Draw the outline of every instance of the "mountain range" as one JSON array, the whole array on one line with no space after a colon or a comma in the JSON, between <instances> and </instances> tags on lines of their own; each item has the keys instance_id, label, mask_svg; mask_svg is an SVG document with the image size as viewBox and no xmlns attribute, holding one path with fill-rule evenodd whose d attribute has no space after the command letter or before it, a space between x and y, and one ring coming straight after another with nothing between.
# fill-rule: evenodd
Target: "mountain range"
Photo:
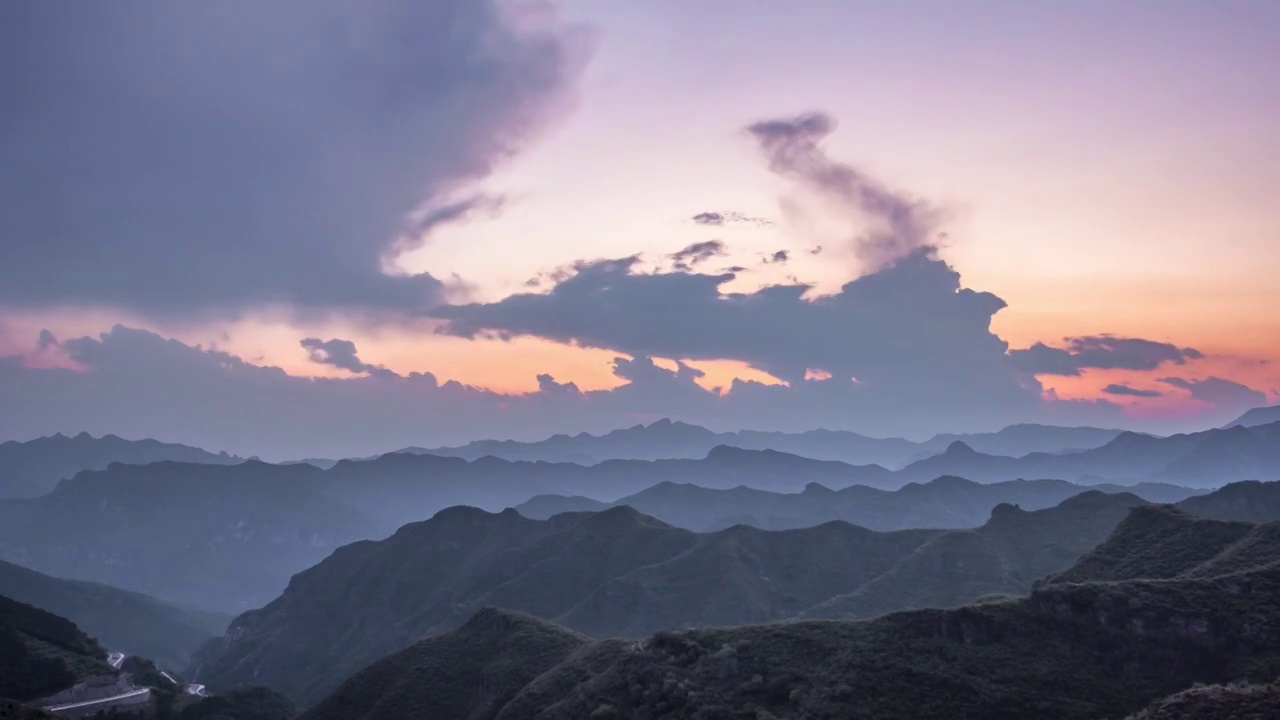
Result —
<instances>
[{"instance_id":1,"label":"mountain range","mask_svg":"<svg viewBox=\"0 0 1280 720\"><path fill-rule=\"evenodd\" d=\"M743 525L704 535L676 528L624 506L593 513L566 513L539 522L509 510L494 515L475 508L451 507L427 521L407 525L387 540L351 544L293 578L285 592L268 606L238 616L224 637L199 651L191 672L214 689L251 681L267 684L304 703L316 701L356 668L419 639L456 629L483 606L523 611L593 636L641 636L661 629L749 624L807 617L863 618L901 608L954 606L993 594L1025 594L1039 576L1062 570L1104 540L1131 508L1145 503L1134 495L1089 491L1051 508L1031 512L1008 505L997 505L986 525L974 530L876 532L838 521L800 530L765 531Z\"/></svg>"},{"instance_id":2,"label":"mountain range","mask_svg":"<svg viewBox=\"0 0 1280 720\"><path fill-rule=\"evenodd\" d=\"M185 609L162 603L150 597L97 583L55 578L0 560L0 594L66 618L107 647L127 654L148 657L168 667L181 668L189 664L191 653L206 642L221 635L230 619L226 616Z\"/></svg>"},{"instance_id":3,"label":"mountain range","mask_svg":"<svg viewBox=\"0 0 1280 720\"><path fill-rule=\"evenodd\" d=\"M1280 404L1251 409L1235 420L1223 426L1224 428L1228 428L1238 425L1249 427L1264 425L1280 422Z\"/></svg>"},{"instance_id":4,"label":"mountain range","mask_svg":"<svg viewBox=\"0 0 1280 720\"><path fill-rule=\"evenodd\" d=\"M234 613L266 603L283 589L290 575L319 561L340 545L377 535L377 528L349 506L318 490L311 477L317 471L309 466L284 467L249 461L235 466L162 462L139 466L116 463L101 471L84 471L37 499L0 501L0 558L57 577L98 582L149 595L167 603L209 611Z\"/></svg>"},{"instance_id":5,"label":"mountain range","mask_svg":"<svg viewBox=\"0 0 1280 720\"><path fill-rule=\"evenodd\" d=\"M105 469L112 463L144 464L166 460L210 464L235 464L243 459L224 453L213 453L194 447L151 440L126 440L111 434L96 439L85 432L74 436L58 434L25 442L9 441L0 443L0 498L27 498L42 495L52 490L60 480L71 478L81 471Z\"/></svg>"},{"instance_id":6,"label":"mountain range","mask_svg":"<svg viewBox=\"0 0 1280 720\"><path fill-rule=\"evenodd\" d=\"M964 607L897 612L867 621L809 621L660 632L642 640L592 639L528 614L492 608L481 609L455 631L419 641L364 668L302 716L306 720L391 720L408 714L502 720L593 718L947 718L1176 719L1214 717L1270 717L1245 713L1276 708L1273 681L1280 671L1280 526L1198 520L1172 508L1135 506L1101 547L1021 598L988 598ZM1186 549L1199 547L1197 558L1182 557Z\"/></svg>"},{"instance_id":7,"label":"mountain range","mask_svg":"<svg viewBox=\"0 0 1280 720\"><path fill-rule=\"evenodd\" d=\"M431 448L409 447L400 452L478 459L487 456L516 460L593 464L611 459L696 459L705 457L712 448L722 445L751 450L773 450L815 459L838 461L856 465L877 465L897 469L915 460L937 454L953 442L962 441L985 453L1019 456L1035 452L1052 453L1098 447L1115 438L1123 431L1084 427L1063 427L1028 424L1011 426L997 432L938 435L921 443L900 438L874 438L847 431L815 430L799 433L744 431L718 433L696 425L664 419L602 434L556 435L541 441L480 440L460 446Z\"/></svg>"},{"instance_id":8,"label":"mountain range","mask_svg":"<svg viewBox=\"0 0 1280 720\"><path fill-rule=\"evenodd\" d=\"M1110 493L1129 492L1150 502L1173 503L1210 491L1160 484L1083 486L1059 480L1018 480L984 484L946 475L924 483L911 483L892 491L855 485L837 491L812 482L799 493L778 493L741 486L729 489L715 489L667 481L610 503L580 496L538 495L514 508L524 516L540 520L565 512L597 511L624 505L678 527L705 533L741 524L771 531L808 527L839 519L872 530L886 531L915 528L974 528L987 520L993 507L1007 502L1029 511L1051 507L1070 497L1092 489Z\"/></svg>"},{"instance_id":9,"label":"mountain range","mask_svg":"<svg viewBox=\"0 0 1280 720\"><path fill-rule=\"evenodd\" d=\"M159 462L142 465L111 464L103 471L83 471L39 498L0 501L0 558L53 576L102 582L182 606L232 614L263 605L279 594L291 575L318 562L339 546L356 540L382 537L450 506L464 504L494 511L521 504L540 494L578 496L609 502L669 481L728 491L739 486L801 496L778 507L793 515L740 517L716 509L701 519L664 511L676 524L704 530L744 521L774 527L817 523L843 499L855 498L867 509L877 502L867 490L854 490L808 516L803 506L821 492L812 483L837 491L857 485L890 490L948 475L995 482L1023 477L1062 477L1090 483L1116 476L1134 482L1163 478L1206 487L1237 479L1266 479L1280 476L1280 423L1158 438L1127 433L1096 449L1056 455L1033 454L1018 458L982 454L954 441L946 452L896 470L805 458L777 451L716 446L701 460L609 460L590 466L482 458L475 460L399 453L364 461L344 460L325 470L306 464L274 465L251 460L232 465ZM1029 507L1048 506L1051 499L999 498L971 488L919 508L918 517L900 508L877 513L842 506L842 516L876 528L976 525L997 502L1027 502ZM1136 487L1139 495L1156 495L1182 492L1148 485ZM926 495L939 488L909 491Z\"/></svg>"}]
</instances>

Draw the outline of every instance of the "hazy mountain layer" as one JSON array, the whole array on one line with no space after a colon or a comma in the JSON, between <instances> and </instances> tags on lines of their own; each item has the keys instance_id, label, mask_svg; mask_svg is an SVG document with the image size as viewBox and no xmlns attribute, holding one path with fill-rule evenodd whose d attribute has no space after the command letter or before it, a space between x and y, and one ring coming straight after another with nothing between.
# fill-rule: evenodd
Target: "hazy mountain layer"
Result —
<instances>
[{"instance_id":1,"label":"hazy mountain layer","mask_svg":"<svg viewBox=\"0 0 1280 720\"><path fill-rule=\"evenodd\" d=\"M895 469L915 460L937 454L958 439L981 451L993 454L1019 456L1035 452L1053 453L1098 447L1115 438L1123 431L1083 427L1072 428L1037 425L1014 425L997 432L940 435L921 443L898 438L874 438L847 431L816 430L800 433L745 431L718 433L696 425L662 420L646 425L639 425L602 434L557 435L537 442L483 440L456 447L431 448L406 448L404 452L477 459L488 455L505 459L592 464L612 459L694 459L703 457L718 444L754 450L773 450L816 459L834 460L857 465L874 464Z\"/></svg>"},{"instance_id":2,"label":"hazy mountain layer","mask_svg":"<svg viewBox=\"0 0 1280 720\"><path fill-rule=\"evenodd\" d=\"M792 529L840 519L873 530L893 530L913 528L971 528L984 523L995 506L1008 502L1028 511L1051 507L1070 497L1092 489L1111 493L1127 491L1150 502L1171 503L1208 491L1161 484L1083 486L1057 480L1022 480L982 484L955 477L943 477L924 483L912 483L892 492L858 485L835 491L813 482L800 493L777 493L745 487L715 490L694 485L665 482L610 503L577 496L541 495L515 507L524 516L541 520L562 512L595 511L624 504L675 526L702 532L744 524L764 529Z\"/></svg>"},{"instance_id":3,"label":"hazy mountain layer","mask_svg":"<svg viewBox=\"0 0 1280 720\"><path fill-rule=\"evenodd\" d=\"M86 471L61 484L50 494L32 500L13 500L0 503L0 556L9 561L54 576L94 581L149 595L170 603L213 611L236 612L265 603L280 593L290 575L319 561L342 544L377 535L378 529L346 504L321 491L315 483L311 466L282 467L255 462L222 466L163 462L142 466L114 464L104 471Z\"/></svg>"},{"instance_id":4,"label":"hazy mountain layer","mask_svg":"<svg viewBox=\"0 0 1280 720\"><path fill-rule=\"evenodd\" d=\"M35 497L51 491L61 479L69 479L84 470L102 470L112 463L143 464L167 460L211 464L229 464L241 462L241 458L221 453L212 453L199 448L147 439L135 441L126 440L110 434L97 439L84 432L72 437L59 434L25 442L11 441L0 443L0 498L16 498Z\"/></svg>"},{"instance_id":5,"label":"hazy mountain layer","mask_svg":"<svg viewBox=\"0 0 1280 720\"><path fill-rule=\"evenodd\" d=\"M230 617L184 609L163 603L147 596L96 583L56 578L8 563L0 562L0 594L66 618L111 650L152 658L166 667L181 668L189 664L191 653L208 641L221 635Z\"/></svg>"}]
</instances>

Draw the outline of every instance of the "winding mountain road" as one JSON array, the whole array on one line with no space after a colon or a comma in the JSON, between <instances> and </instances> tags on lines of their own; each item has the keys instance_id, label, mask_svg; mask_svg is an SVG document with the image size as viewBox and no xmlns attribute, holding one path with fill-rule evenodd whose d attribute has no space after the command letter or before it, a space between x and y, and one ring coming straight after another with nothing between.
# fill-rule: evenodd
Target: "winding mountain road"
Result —
<instances>
[{"instance_id":1,"label":"winding mountain road","mask_svg":"<svg viewBox=\"0 0 1280 720\"><path fill-rule=\"evenodd\" d=\"M44 709L51 712L63 712L71 710L77 711L90 709L95 710L121 705L129 705L147 702L150 696L151 688L138 688L128 692L108 697L74 703L70 703L46 707Z\"/></svg>"}]
</instances>

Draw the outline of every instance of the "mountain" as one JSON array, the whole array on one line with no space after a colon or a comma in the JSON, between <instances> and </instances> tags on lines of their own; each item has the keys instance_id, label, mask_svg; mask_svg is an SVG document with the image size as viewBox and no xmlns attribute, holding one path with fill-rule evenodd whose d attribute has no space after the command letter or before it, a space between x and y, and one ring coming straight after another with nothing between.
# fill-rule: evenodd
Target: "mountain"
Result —
<instances>
[{"instance_id":1,"label":"mountain","mask_svg":"<svg viewBox=\"0 0 1280 720\"><path fill-rule=\"evenodd\" d=\"M1139 498L1092 491L1045 510L1029 512L1001 505L981 529L969 531L917 530L877 532L839 521L797 530L767 531L741 525L702 535L676 528L623 505L596 513L565 513L546 520L530 520L509 509L496 515L465 506L446 509L428 521L407 525L386 541L354 543L293 578L282 597L233 621L224 637L198 652L191 672L214 689L251 681L266 683L302 702L317 700L356 668L425 637L453 630L487 605L520 611L596 636L642 636L660 629L751 624L803 617L862 617L908 607L958 605L992 593L1026 593L1039 575L1063 570L1102 541Z\"/></svg>"},{"instance_id":2,"label":"mountain","mask_svg":"<svg viewBox=\"0 0 1280 720\"><path fill-rule=\"evenodd\" d=\"M1273 544L1265 562L1234 566L1224 574L1041 584L1025 598L987 601L954 609L899 612L866 621L810 621L658 633L642 641L597 640L585 642L526 617L484 623L494 628L473 645L471 628L428 640L353 677L306 717L310 720L345 717L379 720L408 716L507 720L591 718L831 718L887 720L970 717L996 720L1121 718L1146 711L1146 718L1243 717L1245 711L1269 708L1271 688L1241 687L1240 682L1271 683L1280 671L1280 548ZM523 676L535 676L513 693L522 678L506 672L491 693L476 692L486 667L537 656ZM1224 689L1194 689L1195 697L1169 697L1198 683L1237 683ZM529 644L538 637L548 637L545 655ZM510 633L518 651L509 655L502 633ZM1164 545L1155 529L1147 546ZM1189 544L1173 536L1170 547ZM446 667L464 668L454 675Z\"/></svg>"},{"instance_id":3,"label":"mountain","mask_svg":"<svg viewBox=\"0 0 1280 720\"><path fill-rule=\"evenodd\" d=\"M190 661L191 652L222 633L231 618L167 605L147 596L100 584L52 577L0 560L0 594L66 618L111 649L154 659L167 667L185 667Z\"/></svg>"},{"instance_id":4,"label":"mountain","mask_svg":"<svg viewBox=\"0 0 1280 720\"><path fill-rule=\"evenodd\" d=\"M1234 683L1227 685L1200 685L1157 701L1143 711L1130 716L1128 720L1266 720L1280 717L1280 680L1266 684Z\"/></svg>"},{"instance_id":5,"label":"mountain","mask_svg":"<svg viewBox=\"0 0 1280 720\"><path fill-rule=\"evenodd\" d=\"M277 466L251 461L236 465L207 465L167 462L138 466L115 463L101 471L86 471L60 483L54 491L37 499L0 501L0 558L53 576L98 582L151 596L168 603L218 612L236 612L263 604L282 590L290 575L317 562L339 546L358 539L376 536L377 528L348 505L321 492L315 481L318 470L309 466Z\"/></svg>"},{"instance_id":6,"label":"mountain","mask_svg":"<svg viewBox=\"0 0 1280 720\"><path fill-rule=\"evenodd\" d=\"M56 693L93 674L114 672L106 663L108 653L95 641L86 635L69 620L4 596L0 596L0 697L21 701L31 700Z\"/></svg>"},{"instance_id":7,"label":"mountain","mask_svg":"<svg viewBox=\"0 0 1280 720\"><path fill-rule=\"evenodd\" d=\"M377 662L346 680L331 696L301 716L300 720L399 720L410 717L452 718L490 717L541 674L558 665L588 643L587 637L521 613L490 608L480 610L462 627L452 633L423 640Z\"/></svg>"},{"instance_id":8,"label":"mountain","mask_svg":"<svg viewBox=\"0 0 1280 720\"><path fill-rule=\"evenodd\" d=\"M1135 508L1117 527L1109 538L1068 570L1045 578L1043 583L1104 582L1139 578L1160 579L1183 577L1215 577L1280 563L1280 522L1257 523L1196 517L1177 507L1150 505Z\"/></svg>"},{"instance_id":9,"label":"mountain","mask_svg":"<svg viewBox=\"0 0 1280 720\"><path fill-rule=\"evenodd\" d=\"M95 438L84 432L72 437L58 434L24 442L8 441L0 444L0 498L27 498L42 495L52 490L60 480L71 478L83 470L103 470L113 463L145 464L164 460L212 464L238 464L242 459L222 452L215 454L195 447L161 442L149 439L133 441L111 435Z\"/></svg>"},{"instance_id":10,"label":"mountain","mask_svg":"<svg viewBox=\"0 0 1280 720\"><path fill-rule=\"evenodd\" d=\"M889 472L877 466L859 467L772 452L716 447L703 460L611 461L592 466L507 461L491 457L474 460L405 454L385 455L369 461L341 461L326 471L308 464L272 465L256 461L225 465L160 462L137 466L116 463L101 471L83 471L40 498L0 501L0 558L55 576L94 581L150 595L166 602L220 612L238 612L263 605L281 592L291 575L317 562L338 546L360 539L384 537L406 523L419 521L448 506L467 504L498 510L546 492L619 497L667 479L695 479L714 487L733 487L744 483L781 490L800 490L811 478L840 488L857 482L874 483Z\"/></svg>"},{"instance_id":11,"label":"mountain","mask_svg":"<svg viewBox=\"0 0 1280 720\"><path fill-rule=\"evenodd\" d=\"M1235 420L1223 426L1224 428L1228 428L1238 425L1249 427L1280 423L1280 405L1272 405L1251 409Z\"/></svg>"},{"instance_id":12,"label":"mountain","mask_svg":"<svg viewBox=\"0 0 1280 720\"><path fill-rule=\"evenodd\" d=\"M1280 482L1245 481L1229 484L1209 494L1185 499L1178 503L1178 508L1197 516L1224 520L1236 520L1248 522L1271 522L1280 521Z\"/></svg>"},{"instance_id":13,"label":"mountain","mask_svg":"<svg viewBox=\"0 0 1280 720\"><path fill-rule=\"evenodd\" d=\"M1068 499L1056 507L1029 512L1008 504L997 505L986 524L976 529L947 532L922 545L884 573L846 594L833 597L802 613L805 618L852 619L871 617L900 609L959 606L988 595L1025 594L1039 577L1066 569L1104 541L1132 509L1146 503L1133 494L1106 494L1093 490Z\"/></svg>"},{"instance_id":14,"label":"mountain","mask_svg":"<svg viewBox=\"0 0 1280 720\"><path fill-rule=\"evenodd\" d=\"M1019 480L985 484L946 475L924 483L912 483L891 491L855 485L837 491L812 482L800 493L777 493L745 487L713 489L667 481L609 504L579 496L540 495L514 507L524 516L541 520L563 512L593 511L625 505L670 524L699 532L709 532L741 524L775 530L809 527L838 519L873 530L885 531L916 528L969 528L983 524L996 506L1007 502L1027 510L1038 510L1053 506L1074 495L1093 489L1111 493L1129 491L1149 502L1174 503L1206 491L1159 484L1082 486L1059 480Z\"/></svg>"},{"instance_id":15,"label":"mountain","mask_svg":"<svg viewBox=\"0 0 1280 720\"><path fill-rule=\"evenodd\" d=\"M1022 478L1053 478L1089 484L1106 482L1125 485L1148 482L1207 488L1242 480L1267 480L1280 478L1280 423L1245 428L1241 426L1163 437L1124 432L1102 446L1086 450L1056 453L1036 452L1018 457L995 455L980 452L961 440L954 441L941 453L912 463L892 474L898 482L924 481L943 475L954 475L980 482L996 482Z\"/></svg>"},{"instance_id":16,"label":"mountain","mask_svg":"<svg viewBox=\"0 0 1280 720\"><path fill-rule=\"evenodd\" d=\"M983 454L1019 457L1034 453L1059 454L1101 447L1121 434L1122 430L1087 427L1064 427L1035 424L1020 424L1007 427L996 433L939 434L921 444L925 455L932 455L943 451L954 442L962 442L970 448Z\"/></svg>"},{"instance_id":17,"label":"mountain","mask_svg":"<svg viewBox=\"0 0 1280 720\"><path fill-rule=\"evenodd\" d=\"M387 540L347 545L314 567L296 575L280 598L233 621L224 638L198 653L192 672L211 687L229 687L247 681L263 682L303 701L319 699L346 675L370 661L425 637L457 628L483 606L503 607L562 622L573 628L602 635L644 634L658 628L700 624L733 624L781 619L821 600L849 590L883 572L939 531L877 533L843 523L785 532L767 532L745 526L703 535L675 528L623 506L596 513L563 514L544 521L526 519L511 509L494 515L475 508L457 507L442 511L428 521L407 525Z\"/></svg>"},{"instance_id":18,"label":"mountain","mask_svg":"<svg viewBox=\"0 0 1280 720\"><path fill-rule=\"evenodd\" d=\"M663 419L647 425L641 424L603 434L556 435L538 442L483 440L456 447L429 448L413 447L400 452L465 458L471 460L492 456L512 460L563 462L588 465L612 459L658 460L703 458L717 444L751 450L772 450L820 460L834 460L856 465L876 465L895 468L942 451L951 442L959 439L984 452L1019 456L1034 452L1056 452L1097 447L1116 437L1122 431L1091 428L1066 428L1038 425L1014 425L998 432L939 436L922 443L898 438L873 438L847 431L815 430L799 433L744 431L717 433L699 426Z\"/></svg>"}]
</instances>

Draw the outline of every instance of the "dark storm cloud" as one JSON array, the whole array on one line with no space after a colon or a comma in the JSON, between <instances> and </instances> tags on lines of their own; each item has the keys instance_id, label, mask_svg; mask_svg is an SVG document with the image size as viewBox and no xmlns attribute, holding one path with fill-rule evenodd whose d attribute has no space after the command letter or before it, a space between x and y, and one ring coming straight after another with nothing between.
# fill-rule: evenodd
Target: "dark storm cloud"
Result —
<instances>
[{"instance_id":1,"label":"dark storm cloud","mask_svg":"<svg viewBox=\"0 0 1280 720\"><path fill-rule=\"evenodd\" d=\"M1085 369L1153 370L1165 364L1184 365L1189 361L1201 359L1205 356L1196 349L1143 339L1097 335L1091 336L1065 338L1066 346L1060 348L1038 343L1029 348L1011 351L1010 355L1015 365L1024 372L1040 375L1078 376Z\"/></svg>"},{"instance_id":2,"label":"dark storm cloud","mask_svg":"<svg viewBox=\"0 0 1280 720\"><path fill-rule=\"evenodd\" d=\"M803 187L835 205L853 223L870 222L871 229L853 237L854 247L859 257L873 270L884 267L903 257L934 246L939 213L925 202L888 188L851 165L831 159L820 146L820 141L836 129L834 119L823 113L810 113L793 118L756 122L746 129L758 142L774 172L800 182Z\"/></svg>"},{"instance_id":3,"label":"dark storm cloud","mask_svg":"<svg viewBox=\"0 0 1280 720\"><path fill-rule=\"evenodd\" d=\"M708 240L694 243L668 256L673 261L675 269L687 270L709 259L726 255L725 244L719 240Z\"/></svg>"},{"instance_id":4,"label":"dark storm cloud","mask_svg":"<svg viewBox=\"0 0 1280 720\"><path fill-rule=\"evenodd\" d=\"M1133 388L1123 384L1111 384L1103 388L1102 392L1110 395L1149 398L1161 397L1164 394L1157 390L1146 390Z\"/></svg>"},{"instance_id":5,"label":"dark storm cloud","mask_svg":"<svg viewBox=\"0 0 1280 720\"><path fill-rule=\"evenodd\" d=\"M1211 404L1221 409L1244 410L1266 405L1268 400L1266 394L1242 384L1220 377L1212 377L1190 380L1177 377L1160 378L1161 383L1187 391L1192 399Z\"/></svg>"},{"instance_id":6,"label":"dark storm cloud","mask_svg":"<svg viewBox=\"0 0 1280 720\"><path fill-rule=\"evenodd\" d=\"M282 305L303 312L419 309L437 298L443 283L428 274L383 274L384 262L441 224L463 221L478 209L494 209L495 201L467 190L520 148L557 113L584 55L581 34L532 15L511 16L497 0L367 0L280 0L262 3L197 3L154 0L79 3L62 0L17 0L0 4L0 84L5 88L0 137L0 305L92 304L117 306L153 316L231 315L262 305Z\"/></svg>"},{"instance_id":7,"label":"dark storm cloud","mask_svg":"<svg viewBox=\"0 0 1280 720\"><path fill-rule=\"evenodd\" d=\"M431 314L446 321L440 331L463 337L529 335L571 344L610 349L638 357L739 360L798 385L810 369L826 371L850 391L842 400L849 415L875 411L889 424L929 408L962 407L984 414L1024 409L1039 402L1039 385L1019 374L1008 362L1006 344L989 331L990 319L1005 303L994 295L961 288L958 273L922 249L879 271L846 284L837 294L810 300L802 297L810 287L803 284L775 285L750 293L721 293L720 286L734 276L681 273L636 274L632 264L609 261L581 264L576 274L542 294L517 294L494 303L438 307Z\"/></svg>"},{"instance_id":8,"label":"dark storm cloud","mask_svg":"<svg viewBox=\"0 0 1280 720\"><path fill-rule=\"evenodd\" d=\"M318 338L303 338L299 344L308 351L309 359L313 362L343 369L353 373L387 377L397 376L394 372L384 367L363 362L359 357L355 343L349 340L336 338L325 341Z\"/></svg>"}]
</instances>

